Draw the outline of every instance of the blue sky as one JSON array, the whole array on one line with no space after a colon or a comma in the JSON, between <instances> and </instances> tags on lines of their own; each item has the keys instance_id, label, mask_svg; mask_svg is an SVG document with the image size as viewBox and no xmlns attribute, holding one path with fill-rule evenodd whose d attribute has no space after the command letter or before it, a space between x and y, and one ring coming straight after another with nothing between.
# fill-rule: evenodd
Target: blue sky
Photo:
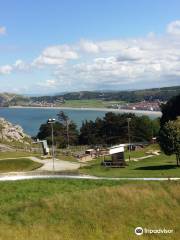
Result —
<instances>
[{"instance_id":1,"label":"blue sky","mask_svg":"<svg viewBox=\"0 0 180 240\"><path fill-rule=\"evenodd\" d=\"M180 69L179 65L180 55L180 16L179 12L180 6L180 1L176 0L168 1L158 0L154 1L150 0L123 0L90 0L56 0L50 1L36 0L29 0L25 1L19 0L0 0L0 92L37 93L45 94L49 93L67 91L111 89L126 89L155 87L177 85L180 83Z\"/></svg>"}]
</instances>

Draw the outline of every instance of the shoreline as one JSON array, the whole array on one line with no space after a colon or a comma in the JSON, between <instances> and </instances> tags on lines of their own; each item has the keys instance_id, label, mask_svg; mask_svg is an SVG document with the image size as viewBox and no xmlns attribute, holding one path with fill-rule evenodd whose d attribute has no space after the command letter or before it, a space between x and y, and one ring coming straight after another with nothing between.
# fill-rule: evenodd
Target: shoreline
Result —
<instances>
[{"instance_id":1,"label":"shoreline","mask_svg":"<svg viewBox=\"0 0 180 240\"><path fill-rule=\"evenodd\" d=\"M6 108L21 109L54 109L71 110L77 110L94 111L111 112L128 113L132 113L146 115L154 115L161 116L161 112L160 111L138 110L121 109L104 108L99 108L77 107L78 108L74 107L41 107L25 106L11 106Z\"/></svg>"}]
</instances>

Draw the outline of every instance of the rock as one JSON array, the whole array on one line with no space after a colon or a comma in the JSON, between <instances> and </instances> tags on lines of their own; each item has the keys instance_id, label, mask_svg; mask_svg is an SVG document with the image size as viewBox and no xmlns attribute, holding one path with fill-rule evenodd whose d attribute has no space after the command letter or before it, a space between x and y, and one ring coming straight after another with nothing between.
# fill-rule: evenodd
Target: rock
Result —
<instances>
[{"instance_id":1,"label":"rock","mask_svg":"<svg viewBox=\"0 0 180 240\"><path fill-rule=\"evenodd\" d=\"M1 141L5 141L9 142L16 141L23 143L28 143L28 138L30 141L31 137L24 133L24 132L21 126L17 125L13 125L13 124L7 121L3 118L0 118L0 139Z\"/></svg>"}]
</instances>

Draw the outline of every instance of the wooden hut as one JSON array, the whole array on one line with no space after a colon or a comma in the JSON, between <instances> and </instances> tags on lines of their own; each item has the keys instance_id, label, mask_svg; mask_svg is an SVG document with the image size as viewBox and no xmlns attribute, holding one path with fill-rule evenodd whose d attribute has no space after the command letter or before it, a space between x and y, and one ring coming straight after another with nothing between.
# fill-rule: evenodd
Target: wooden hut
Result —
<instances>
[{"instance_id":1,"label":"wooden hut","mask_svg":"<svg viewBox=\"0 0 180 240\"><path fill-rule=\"evenodd\" d=\"M105 151L104 152L104 159L102 163L104 166L109 167L125 167L126 165L124 154L125 149L125 145L123 144L119 144L121 145L117 145L109 148ZM108 155L108 160L106 160L107 158ZM109 158L110 156L110 160Z\"/></svg>"}]
</instances>

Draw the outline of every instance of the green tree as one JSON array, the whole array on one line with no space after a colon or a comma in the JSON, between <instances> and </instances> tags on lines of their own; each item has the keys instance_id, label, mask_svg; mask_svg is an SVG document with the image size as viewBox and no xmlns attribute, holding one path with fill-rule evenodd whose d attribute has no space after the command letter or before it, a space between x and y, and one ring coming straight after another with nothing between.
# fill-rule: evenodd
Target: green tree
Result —
<instances>
[{"instance_id":1,"label":"green tree","mask_svg":"<svg viewBox=\"0 0 180 240\"><path fill-rule=\"evenodd\" d=\"M158 132L159 128L159 124L153 120L146 116L138 117L133 114L116 114L108 111L103 119L98 118L94 121L84 121L80 130L80 135L79 139L81 144L95 145L99 144L104 145L110 145L115 144L124 143L128 142L128 124L127 119L129 118L131 119L130 124L130 134L131 142L139 142L150 141L152 137Z\"/></svg>"},{"instance_id":2,"label":"green tree","mask_svg":"<svg viewBox=\"0 0 180 240\"><path fill-rule=\"evenodd\" d=\"M64 130L64 126L58 122L56 122L53 124L54 134L54 140L55 144L59 146L60 147L65 147L66 145L66 140L63 134ZM41 140L47 140L50 145L52 144L51 133L51 125L47 123L41 125L39 131L37 135L37 138Z\"/></svg>"},{"instance_id":3,"label":"green tree","mask_svg":"<svg viewBox=\"0 0 180 240\"><path fill-rule=\"evenodd\" d=\"M153 125L153 121L147 116L142 116L138 117L134 117L130 123L131 141L136 142L149 142L152 138L153 133L151 132L155 131L152 129L156 127L154 126Z\"/></svg>"},{"instance_id":4,"label":"green tree","mask_svg":"<svg viewBox=\"0 0 180 240\"><path fill-rule=\"evenodd\" d=\"M54 134L54 138L55 144L59 147L65 147L69 145L67 144L76 145L78 142L78 132L77 127L71 120L68 126L68 140L67 137L67 127L64 123L63 121L57 121L53 124ZM41 125L39 131L36 137L42 140L45 139L48 141L48 144L52 144L51 135L51 128L50 124L46 123Z\"/></svg>"},{"instance_id":5,"label":"green tree","mask_svg":"<svg viewBox=\"0 0 180 240\"><path fill-rule=\"evenodd\" d=\"M73 144L78 142L78 133L76 124L72 121L71 121L67 115L62 111L61 111L57 114L59 122L64 126L64 130L63 132L66 138L66 144L68 148L71 143L73 143Z\"/></svg>"},{"instance_id":6,"label":"green tree","mask_svg":"<svg viewBox=\"0 0 180 240\"><path fill-rule=\"evenodd\" d=\"M97 140L97 129L94 122L93 121L89 121L85 120L87 121L83 122L80 130L79 143L83 145L94 145L98 143ZM101 141L101 139L99 142L100 145Z\"/></svg>"},{"instance_id":7,"label":"green tree","mask_svg":"<svg viewBox=\"0 0 180 240\"><path fill-rule=\"evenodd\" d=\"M176 96L171 98L166 104L164 104L161 106L162 116L160 120L160 124L161 128L162 128L164 124L170 120L176 120L177 117L180 116L180 94Z\"/></svg>"},{"instance_id":8,"label":"green tree","mask_svg":"<svg viewBox=\"0 0 180 240\"><path fill-rule=\"evenodd\" d=\"M177 166L180 166L180 117L178 117L177 120L173 121L169 121L164 124L163 128L161 128L160 133L160 145L165 154L170 155L175 154L176 156Z\"/></svg>"}]
</instances>

